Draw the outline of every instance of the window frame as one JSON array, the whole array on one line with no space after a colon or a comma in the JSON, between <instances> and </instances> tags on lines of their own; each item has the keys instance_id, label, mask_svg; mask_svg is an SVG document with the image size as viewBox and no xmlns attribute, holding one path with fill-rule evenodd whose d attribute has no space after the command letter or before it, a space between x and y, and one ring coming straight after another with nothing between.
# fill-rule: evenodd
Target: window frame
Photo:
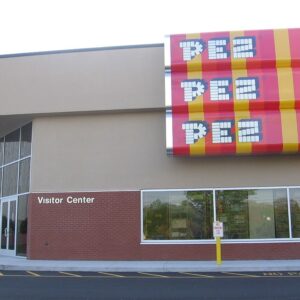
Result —
<instances>
[{"instance_id":1,"label":"window frame","mask_svg":"<svg viewBox=\"0 0 300 300\"><path fill-rule=\"evenodd\" d=\"M141 190L140 213L141 218L140 221L140 244L155 244L210 244L215 244L216 240L215 238L208 240L199 240L195 239L191 240L156 240L144 239L144 230L143 226L144 220L144 215L143 210L144 206L144 193L151 192L157 192L176 191L180 192L185 191L212 191L213 195L213 221L216 221L217 206L216 199L216 191L227 190L249 190L278 189L286 189L287 195L288 216L289 230L289 238L274 238L252 239L222 239L222 244L248 244L279 243L291 243L300 242L300 238L293 238L292 235L291 207L290 204L290 189L300 189L300 186L280 186L272 187L268 186L260 187L250 186L248 187L231 187L203 188L169 189L147 189Z\"/></svg>"},{"instance_id":2,"label":"window frame","mask_svg":"<svg viewBox=\"0 0 300 300\"><path fill-rule=\"evenodd\" d=\"M14 236L15 242L15 252L14 257L20 257L22 258L27 256L22 254L20 256L17 249L18 242L17 237L18 236L17 229L18 216L19 198L23 196L28 196L29 198L31 186L31 181L32 159L32 121L27 123L1 137L3 141L3 148L2 157L3 161L0 167L0 171L2 174L0 184L1 184L0 195L0 201L12 198L12 197L16 197L16 217L15 238ZM4 196L3 194L4 168L13 164L17 164L17 187L16 194ZM18 157L16 160L5 163L5 147L6 137L15 131L19 131L18 152ZM25 159L29 159L29 175L28 173L29 179L29 190L26 192L21 192L21 194L19 190L20 172L20 165L22 161L27 160ZM30 150L30 154L23 157L21 157L22 130L22 129L31 124L31 133ZM27 200L28 202L28 197Z\"/></svg>"}]
</instances>

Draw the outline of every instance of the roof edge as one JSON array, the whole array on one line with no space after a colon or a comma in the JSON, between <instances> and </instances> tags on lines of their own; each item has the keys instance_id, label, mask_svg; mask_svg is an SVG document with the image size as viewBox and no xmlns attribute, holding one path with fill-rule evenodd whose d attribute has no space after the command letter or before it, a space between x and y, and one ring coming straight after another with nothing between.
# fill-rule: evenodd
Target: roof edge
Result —
<instances>
[{"instance_id":1,"label":"roof edge","mask_svg":"<svg viewBox=\"0 0 300 300\"><path fill-rule=\"evenodd\" d=\"M133 49L142 48L157 48L164 47L164 43L157 43L155 44L148 44L134 45L112 46L106 47L84 48L75 49L57 50L46 51L30 52L21 53L7 54L0 54L0 59L5 58L14 58L18 57L37 56L44 55L65 54L71 53L92 52L100 51L119 50Z\"/></svg>"}]
</instances>

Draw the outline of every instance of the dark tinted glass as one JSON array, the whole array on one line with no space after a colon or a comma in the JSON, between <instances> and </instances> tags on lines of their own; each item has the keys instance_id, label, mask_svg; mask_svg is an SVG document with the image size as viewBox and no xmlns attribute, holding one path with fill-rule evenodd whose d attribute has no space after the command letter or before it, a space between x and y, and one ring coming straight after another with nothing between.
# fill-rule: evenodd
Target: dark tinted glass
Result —
<instances>
[{"instance_id":1,"label":"dark tinted glass","mask_svg":"<svg viewBox=\"0 0 300 300\"><path fill-rule=\"evenodd\" d=\"M0 168L0 198L2 195L2 183L1 185L2 181L2 168Z\"/></svg>"},{"instance_id":2,"label":"dark tinted glass","mask_svg":"<svg viewBox=\"0 0 300 300\"><path fill-rule=\"evenodd\" d=\"M18 207L17 228L17 248L16 246L17 255L24 256L26 256L27 242L27 213L28 195L23 195L18 198Z\"/></svg>"},{"instance_id":3,"label":"dark tinted glass","mask_svg":"<svg viewBox=\"0 0 300 300\"><path fill-rule=\"evenodd\" d=\"M252 190L230 190L218 191L216 192L217 204L217 220L224 222L224 239L252 239L275 238L289 238L288 210L286 189L260 189L256 190Z\"/></svg>"},{"instance_id":4,"label":"dark tinted glass","mask_svg":"<svg viewBox=\"0 0 300 300\"><path fill-rule=\"evenodd\" d=\"M295 238L299 238L300 236L300 189L298 188L293 188L295 189L290 189L290 197L291 213L292 233L292 237Z\"/></svg>"},{"instance_id":5,"label":"dark tinted glass","mask_svg":"<svg viewBox=\"0 0 300 300\"><path fill-rule=\"evenodd\" d=\"M18 163L14 163L3 168L3 181L2 192L2 196L6 196L13 195L17 193L17 188L18 168Z\"/></svg>"},{"instance_id":6,"label":"dark tinted glass","mask_svg":"<svg viewBox=\"0 0 300 300\"><path fill-rule=\"evenodd\" d=\"M204 239L212 239L213 205L213 195L211 191L155 191L151 192L144 192L143 196L144 214L144 239L167 240L181 240Z\"/></svg>"},{"instance_id":7,"label":"dark tinted glass","mask_svg":"<svg viewBox=\"0 0 300 300\"><path fill-rule=\"evenodd\" d=\"M20 161L19 172L19 188L18 193L20 194L24 193L29 192L29 188L30 172L30 158L28 158Z\"/></svg>"},{"instance_id":8,"label":"dark tinted glass","mask_svg":"<svg viewBox=\"0 0 300 300\"><path fill-rule=\"evenodd\" d=\"M6 249L7 247L7 231L8 223L7 225L8 219L8 202L4 202L2 205L2 213L1 211L2 218L1 223L2 221L1 232L1 249Z\"/></svg>"},{"instance_id":9,"label":"dark tinted glass","mask_svg":"<svg viewBox=\"0 0 300 300\"><path fill-rule=\"evenodd\" d=\"M4 154L4 163L6 164L19 159L19 145L20 135L20 131L19 129L11 133L5 137Z\"/></svg>"},{"instance_id":10,"label":"dark tinted glass","mask_svg":"<svg viewBox=\"0 0 300 300\"><path fill-rule=\"evenodd\" d=\"M21 145L20 154L21 158L24 157L29 156L31 153L31 146L32 128L32 124L30 123L21 128Z\"/></svg>"},{"instance_id":11,"label":"dark tinted glass","mask_svg":"<svg viewBox=\"0 0 300 300\"><path fill-rule=\"evenodd\" d=\"M9 228L8 245L9 246L8 249L10 250L14 250L15 248L15 231L16 213L16 201L10 201L9 219Z\"/></svg>"},{"instance_id":12,"label":"dark tinted glass","mask_svg":"<svg viewBox=\"0 0 300 300\"><path fill-rule=\"evenodd\" d=\"M4 138L1 138L0 141L0 166L4 165L3 164L4 147Z\"/></svg>"}]
</instances>

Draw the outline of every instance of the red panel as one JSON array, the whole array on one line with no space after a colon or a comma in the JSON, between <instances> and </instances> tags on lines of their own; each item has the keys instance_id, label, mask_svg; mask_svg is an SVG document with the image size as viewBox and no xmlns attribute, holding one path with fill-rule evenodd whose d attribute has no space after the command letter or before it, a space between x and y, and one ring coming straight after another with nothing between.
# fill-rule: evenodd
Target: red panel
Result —
<instances>
[{"instance_id":1,"label":"red panel","mask_svg":"<svg viewBox=\"0 0 300 300\"><path fill-rule=\"evenodd\" d=\"M290 47L296 109L300 110L300 73L299 69L300 63L300 29L289 29L290 44L280 48L281 39L286 44L285 31L278 32L274 35L274 30L245 31L242 37L255 38L255 56L246 58L246 69L247 77L258 79L258 99L249 99L249 110L251 118L260 120L262 125L262 140L258 142L252 142L252 154L275 153L283 153L283 140L290 144L289 138L294 135L289 135L289 119L282 119L284 108L280 108L280 97L285 98L284 93L291 95L291 93L285 91L283 83L290 78L290 68L286 72L281 72L280 79L277 74L277 69L289 64L290 58L286 48ZM201 33L201 38L206 46L201 55L201 66L202 78L207 84L208 89L203 94L204 101L203 106L204 120L208 122L210 128L209 132L205 137L205 152L199 150L199 156L204 152L208 155L236 154L236 143L212 143L212 136L211 123L221 120L235 120L235 109L246 109L245 106L234 105L233 99L227 100L211 100L210 90L210 80L224 78L232 78L232 68L243 68L243 64L232 58L234 47L230 43L230 32L219 32L217 33ZM180 82L189 78L188 73L179 42L186 39L185 35L173 37L174 47L174 60L174 66L172 75L173 93L173 102L174 154L190 155L189 146L185 144L185 132L182 128L182 123L195 119L197 112L193 111L193 118L189 115L188 104L183 100L184 92ZM215 47L209 43L217 39L228 41L224 44L215 44L225 48L229 55L226 59L222 58L212 59L208 53ZM298 136L300 141L300 113L296 110ZM280 54L281 64L277 66L276 50ZM245 46L241 46L243 52L250 49ZM283 59L287 60L286 64L282 64ZM235 135L234 125L231 132ZM295 99L290 99L292 106ZM291 119L291 126L296 123ZM197 155L197 151L193 151L193 155ZM275 46L275 35L277 40ZM296 132L295 127L292 132ZM239 100L236 100L237 105Z\"/></svg>"},{"instance_id":2,"label":"red panel","mask_svg":"<svg viewBox=\"0 0 300 300\"><path fill-rule=\"evenodd\" d=\"M295 106L297 119L298 141L300 141L300 70L296 68L300 68L300 30L298 29L289 29L289 33L290 47L292 62L291 60L291 65L293 69L294 90L295 100ZM299 152L300 150L300 144L298 150Z\"/></svg>"}]
</instances>

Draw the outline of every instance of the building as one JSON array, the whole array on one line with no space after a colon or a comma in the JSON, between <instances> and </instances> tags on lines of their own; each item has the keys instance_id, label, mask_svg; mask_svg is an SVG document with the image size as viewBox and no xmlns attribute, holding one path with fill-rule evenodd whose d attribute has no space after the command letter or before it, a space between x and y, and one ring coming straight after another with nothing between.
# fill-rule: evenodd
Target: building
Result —
<instances>
[{"instance_id":1,"label":"building","mask_svg":"<svg viewBox=\"0 0 300 300\"><path fill-rule=\"evenodd\" d=\"M300 247L300 187L299 180L300 158L298 154L259 156L177 157L166 155L164 76L164 45L152 45L95 49L2 56L0 60L0 138L1 218L1 254L23 256L29 259L141 260L215 260L215 242L212 231L214 218L224 221L223 259L299 259Z\"/></svg>"}]
</instances>

